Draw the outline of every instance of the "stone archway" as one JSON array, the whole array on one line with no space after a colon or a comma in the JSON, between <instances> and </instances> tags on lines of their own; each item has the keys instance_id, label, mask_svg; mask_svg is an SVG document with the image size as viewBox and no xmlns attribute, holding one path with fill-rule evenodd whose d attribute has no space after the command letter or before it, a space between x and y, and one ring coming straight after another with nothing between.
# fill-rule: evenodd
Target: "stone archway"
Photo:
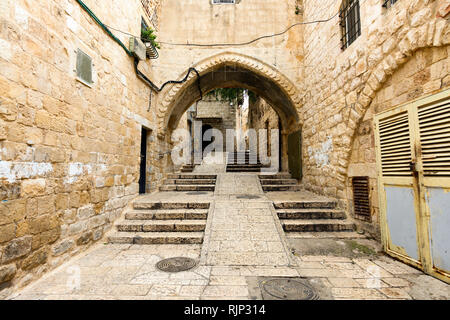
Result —
<instances>
[{"instance_id":1,"label":"stone archway","mask_svg":"<svg viewBox=\"0 0 450 320\"><path fill-rule=\"evenodd\" d=\"M282 157L282 166L284 170L288 170L287 157L287 135L298 130L302 127L302 119L299 111L301 107L301 100L299 92L294 84L280 72L271 66L257 59L237 53L225 52L203 60L194 66L201 76L201 88L203 93L222 87L236 87L245 88L253 91L265 99L277 113L282 124L281 139L283 148ZM157 109L158 125L158 138L170 144L171 132L176 128L183 113L193 104L200 99L200 93L198 89L197 78L195 74L191 74L185 83L175 85L160 93L160 98Z\"/></svg>"}]
</instances>

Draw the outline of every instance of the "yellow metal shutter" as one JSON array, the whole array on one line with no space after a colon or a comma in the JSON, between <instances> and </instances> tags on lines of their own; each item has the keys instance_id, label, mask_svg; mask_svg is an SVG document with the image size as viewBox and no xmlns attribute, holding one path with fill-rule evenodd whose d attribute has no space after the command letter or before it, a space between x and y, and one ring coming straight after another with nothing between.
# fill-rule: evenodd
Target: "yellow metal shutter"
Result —
<instances>
[{"instance_id":1,"label":"yellow metal shutter","mask_svg":"<svg viewBox=\"0 0 450 320\"><path fill-rule=\"evenodd\" d=\"M420 107L418 110L418 114L423 166L425 176L450 176L450 101L447 100L440 103L429 106Z\"/></svg>"},{"instance_id":2,"label":"yellow metal shutter","mask_svg":"<svg viewBox=\"0 0 450 320\"><path fill-rule=\"evenodd\" d=\"M379 124L381 160L382 176L411 176L411 163L412 159L411 150L411 140L410 136L408 111L406 110L391 117L380 120Z\"/></svg>"}]
</instances>

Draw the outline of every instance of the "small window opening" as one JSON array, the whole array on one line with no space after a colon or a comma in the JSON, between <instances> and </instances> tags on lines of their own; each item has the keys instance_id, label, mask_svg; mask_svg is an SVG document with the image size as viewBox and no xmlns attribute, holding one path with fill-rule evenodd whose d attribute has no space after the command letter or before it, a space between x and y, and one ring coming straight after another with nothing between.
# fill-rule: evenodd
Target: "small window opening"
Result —
<instances>
[{"instance_id":1,"label":"small window opening","mask_svg":"<svg viewBox=\"0 0 450 320\"><path fill-rule=\"evenodd\" d=\"M361 30L360 9L359 0L344 0L341 7L340 14L340 24L342 32L342 36L341 40L342 44L342 50L348 48L361 34Z\"/></svg>"},{"instance_id":2,"label":"small window opening","mask_svg":"<svg viewBox=\"0 0 450 320\"><path fill-rule=\"evenodd\" d=\"M92 65L92 58L88 55L79 49L78 48L77 52L76 73L78 80L90 86L91 85L93 84Z\"/></svg>"}]
</instances>

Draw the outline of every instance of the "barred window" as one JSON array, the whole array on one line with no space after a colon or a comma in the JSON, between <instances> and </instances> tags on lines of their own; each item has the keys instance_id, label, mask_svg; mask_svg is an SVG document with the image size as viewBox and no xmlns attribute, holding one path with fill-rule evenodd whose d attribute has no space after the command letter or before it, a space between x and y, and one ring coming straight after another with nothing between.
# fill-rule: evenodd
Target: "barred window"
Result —
<instances>
[{"instance_id":1,"label":"barred window","mask_svg":"<svg viewBox=\"0 0 450 320\"><path fill-rule=\"evenodd\" d=\"M359 0L344 0L341 7L340 14L340 24L342 32L342 36L341 40L342 44L342 50L347 48L361 35L361 31L360 10Z\"/></svg>"},{"instance_id":2,"label":"barred window","mask_svg":"<svg viewBox=\"0 0 450 320\"><path fill-rule=\"evenodd\" d=\"M382 0L384 1L383 6L383 7L388 8L389 8L397 2L397 0Z\"/></svg>"},{"instance_id":3,"label":"barred window","mask_svg":"<svg viewBox=\"0 0 450 320\"><path fill-rule=\"evenodd\" d=\"M142 5L147 16L150 22L153 26L153 27L157 32L158 28L158 24L157 7L159 6L154 6L156 7L152 8L150 0L141 0ZM153 13L152 11L153 8Z\"/></svg>"},{"instance_id":4,"label":"barred window","mask_svg":"<svg viewBox=\"0 0 450 320\"><path fill-rule=\"evenodd\" d=\"M148 0L141 0L141 2L143 6L144 10L149 18L151 17L150 5L150 1Z\"/></svg>"}]
</instances>

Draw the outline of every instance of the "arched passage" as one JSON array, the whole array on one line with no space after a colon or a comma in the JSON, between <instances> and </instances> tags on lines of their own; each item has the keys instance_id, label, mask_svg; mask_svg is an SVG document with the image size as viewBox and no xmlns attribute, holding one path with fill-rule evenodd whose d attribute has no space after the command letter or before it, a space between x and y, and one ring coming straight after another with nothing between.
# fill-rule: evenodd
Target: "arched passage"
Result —
<instances>
[{"instance_id":1,"label":"arched passage","mask_svg":"<svg viewBox=\"0 0 450 320\"><path fill-rule=\"evenodd\" d=\"M201 89L204 94L216 88L231 87L244 88L254 92L266 100L278 114L281 123L282 149L282 170L288 170L287 149L287 138L290 133L300 130L302 122L298 111L300 107L300 96L296 88L288 78L272 67L256 59L236 53L223 53L202 61L195 66L201 76ZM159 137L170 143L171 132L176 128L184 112L200 98L196 75L192 75L185 83L176 85L164 92L158 109L159 127Z\"/></svg>"}]
</instances>

